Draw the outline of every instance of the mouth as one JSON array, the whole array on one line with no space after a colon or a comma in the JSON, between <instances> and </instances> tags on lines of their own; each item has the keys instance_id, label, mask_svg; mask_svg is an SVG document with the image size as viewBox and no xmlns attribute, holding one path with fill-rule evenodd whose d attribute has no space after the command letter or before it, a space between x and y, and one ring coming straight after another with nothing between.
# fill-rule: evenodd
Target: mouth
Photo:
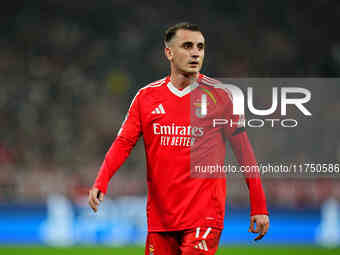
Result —
<instances>
[{"instance_id":1,"label":"mouth","mask_svg":"<svg viewBox=\"0 0 340 255\"><path fill-rule=\"evenodd\" d=\"M197 61L193 61L189 62L189 65L198 65L200 63Z\"/></svg>"}]
</instances>

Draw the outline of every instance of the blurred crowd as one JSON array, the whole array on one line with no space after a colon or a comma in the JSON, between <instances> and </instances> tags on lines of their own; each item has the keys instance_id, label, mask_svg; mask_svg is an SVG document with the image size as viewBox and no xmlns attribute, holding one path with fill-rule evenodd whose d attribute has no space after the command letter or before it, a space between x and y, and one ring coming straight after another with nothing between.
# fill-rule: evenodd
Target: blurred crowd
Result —
<instances>
[{"instance_id":1,"label":"blurred crowd","mask_svg":"<svg viewBox=\"0 0 340 255\"><path fill-rule=\"evenodd\" d=\"M49 193L63 193L75 200L87 194L106 152L116 135L133 96L139 88L168 74L169 68L162 51L162 33L168 26L181 21L188 21L199 24L206 36L207 43L206 62L202 72L215 77L340 77L340 35L337 28L340 3L333 1L309 1L307 5L301 2L235 1L206 1L180 4L151 1L146 4L138 1L73 1L53 0L22 3L18 1L0 11L0 202L42 202ZM278 162L283 159L295 162L340 162L340 86L314 86L310 89L322 99L313 102L313 118L306 122L303 127L288 131L280 129L248 130L259 161L269 161ZM330 196L340 199L340 183L337 178L301 178L282 177L263 179L270 206L302 208L307 207L317 207ZM144 143L139 142L130 157L111 181L109 192L110 196L146 194ZM248 203L245 184L238 178L230 180L228 187L229 198L233 205L244 206ZM255 93L266 93L269 87L261 86Z\"/></svg>"}]
</instances>

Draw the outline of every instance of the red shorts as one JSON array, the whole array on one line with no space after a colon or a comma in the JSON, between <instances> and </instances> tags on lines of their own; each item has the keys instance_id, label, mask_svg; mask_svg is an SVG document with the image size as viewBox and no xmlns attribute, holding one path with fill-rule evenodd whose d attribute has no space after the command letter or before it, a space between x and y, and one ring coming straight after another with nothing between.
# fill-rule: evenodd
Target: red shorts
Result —
<instances>
[{"instance_id":1,"label":"red shorts","mask_svg":"<svg viewBox=\"0 0 340 255\"><path fill-rule=\"evenodd\" d=\"M217 250L221 234L221 230L217 229L204 227L205 228L198 228L180 231L162 232L149 232L147 236L145 251L145 255L194 255L196 254L213 255Z\"/></svg>"}]
</instances>

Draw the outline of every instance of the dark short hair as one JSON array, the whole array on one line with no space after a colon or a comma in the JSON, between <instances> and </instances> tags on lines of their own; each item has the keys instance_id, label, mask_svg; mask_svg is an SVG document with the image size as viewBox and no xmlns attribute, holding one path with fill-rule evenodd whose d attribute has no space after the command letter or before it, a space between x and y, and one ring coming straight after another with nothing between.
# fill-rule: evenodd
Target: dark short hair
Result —
<instances>
[{"instance_id":1,"label":"dark short hair","mask_svg":"<svg viewBox=\"0 0 340 255\"><path fill-rule=\"evenodd\" d=\"M181 29L185 30L196 31L201 32L199 26L195 24L193 24L186 22L180 22L182 23L178 23L170 27L165 31L164 36L164 42L170 42L174 36L175 36L177 31Z\"/></svg>"}]
</instances>

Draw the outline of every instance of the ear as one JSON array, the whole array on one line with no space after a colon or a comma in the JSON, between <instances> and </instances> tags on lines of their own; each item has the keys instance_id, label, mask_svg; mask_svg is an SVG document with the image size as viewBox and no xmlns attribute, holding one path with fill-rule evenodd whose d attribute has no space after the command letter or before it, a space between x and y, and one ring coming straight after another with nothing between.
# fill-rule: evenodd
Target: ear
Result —
<instances>
[{"instance_id":1,"label":"ear","mask_svg":"<svg viewBox=\"0 0 340 255\"><path fill-rule=\"evenodd\" d=\"M169 61L171 61L173 57L173 54L171 48L167 47L165 47L164 51L166 56Z\"/></svg>"}]
</instances>

